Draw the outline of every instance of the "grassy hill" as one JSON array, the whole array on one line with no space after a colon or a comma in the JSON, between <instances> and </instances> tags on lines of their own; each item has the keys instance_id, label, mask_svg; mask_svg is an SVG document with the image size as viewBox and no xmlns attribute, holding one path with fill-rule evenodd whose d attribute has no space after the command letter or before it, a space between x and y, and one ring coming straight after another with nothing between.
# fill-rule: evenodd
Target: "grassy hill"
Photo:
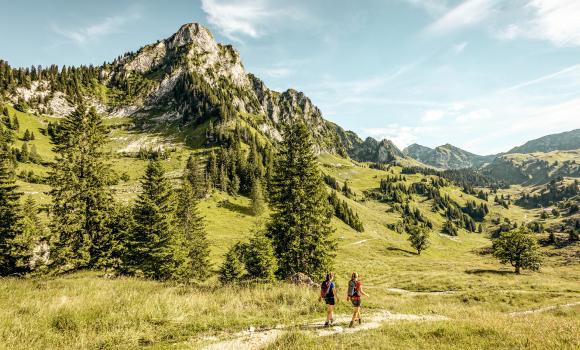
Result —
<instances>
[{"instance_id":1,"label":"grassy hill","mask_svg":"<svg viewBox=\"0 0 580 350\"><path fill-rule=\"evenodd\" d=\"M338 246L335 268L340 295L344 294L348 277L354 269L359 272L370 297L364 301L366 315L388 311L394 315L443 315L447 320L428 322L420 320L384 321L378 328L318 339L319 333L309 330L307 325L323 318L324 306L316 301L318 290L284 284L220 287L214 276L202 286L186 286L123 277L111 279L103 278L105 272L79 272L63 276L1 279L0 284L0 304L4 311L0 320L0 344L12 349L71 348L196 348L238 337L240 331L256 326L256 334L280 325L279 337L263 344L272 348L320 348L350 346L372 349L389 345L395 348L417 347L439 349L452 347L471 348L577 348L580 344L576 330L580 326L579 305L559 307L541 312L514 316L509 313L580 302L578 245L546 245L542 249L547 259L542 271L515 276L508 267L501 266L487 251L491 244L487 233L469 233L462 229L456 238L440 233L444 218L431 210L432 200L412 194L411 201L434 225L431 235L431 247L419 256L411 248L404 233L400 234L386 227L401 220L401 214L392 210L392 204L366 198L364 192L378 188L382 178L401 174L402 167L392 166L387 170L380 170L330 154L322 154L319 159L323 172L343 183L347 181L355 194L352 199L339 194L360 217L365 224L365 232L357 232L338 219L332 219ZM114 186L117 198L127 202L135 198L146 161L134 156L140 147L164 147L171 150L163 165L177 184L187 157L192 150L186 146L186 137L159 127L155 130L137 130L127 127L128 119L108 119L111 129L111 162L118 173L128 173L128 179ZM259 217L252 216L249 198L216 192L201 202L200 209L206 220L211 250L212 269L217 268L228 248L237 241L247 239L267 220L267 212ZM488 233L493 227L492 218L501 217L520 223L539 220L541 209L523 209L512 205L508 210L489 197L490 212L484 224ZM37 136L31 144L36 144L44 161L54 158L47 140L42 132L50 118L17 113L21 126L20 134L27 128ZM19 181L22 191L45 203L49 200L46 185ZM450 184L441 190L461 206L467 201L484 202ZM47 165L19 164L18 171L30 169L39 174L46 174ZM405 175L405 184L422 182L431 175ZM339 314L349 314L350 308L344 301L336 308ZM514 187L498 193L516 196L520 190ZM566 218L548 218L545 224L554 226ZM566 236L559 235L560 242L565 242Z\"/></svg>"}]
</instances>

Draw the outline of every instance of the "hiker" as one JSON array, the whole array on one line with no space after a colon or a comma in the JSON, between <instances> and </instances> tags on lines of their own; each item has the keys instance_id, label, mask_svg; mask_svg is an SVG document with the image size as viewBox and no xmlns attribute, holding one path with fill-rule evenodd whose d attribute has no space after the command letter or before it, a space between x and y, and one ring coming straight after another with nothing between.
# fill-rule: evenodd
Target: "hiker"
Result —
<instances>
[{"instance_id":1,"label":"hiker","mask_svg":"<svg viewBox=\"0 0 580 350\"><path fill-rule=\"evenodd\" d=\"M361 295L368 296L362 289L362 283L358 278L358 274L354 271L349 282L347 294L347 300L351 301L354 308L353 316L351 321L348 327L352 327L357 319L360 325L362 323L360 311L361 305Z\"/></svg>"},{"instance_id":2,"label":"hiker","mask_svg":"<svg viewBox=\"0 0 580 350\"><path fill-rule=\"evenodd\" d=\"M327 306L327 314L326 321L324 325L326 327L330 326L334 322L333 315L333 311L335 303L338 302L337 294L335 285L333 281L334 275L331 271L326 276L325 282L322 282L320 295L319 300L320 302L323 298Z\"/></svg>"}]
</instances>

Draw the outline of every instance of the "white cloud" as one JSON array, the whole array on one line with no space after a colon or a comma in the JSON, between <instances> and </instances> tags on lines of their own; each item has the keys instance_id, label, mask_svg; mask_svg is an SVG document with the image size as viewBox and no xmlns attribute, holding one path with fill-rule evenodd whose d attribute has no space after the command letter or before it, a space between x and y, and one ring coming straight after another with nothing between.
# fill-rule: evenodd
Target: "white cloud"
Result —
<instances>
[{"instance_id":1,"label":"white cloud","mask_svg":"<svg viewBox=\"0 0 580 350\"><path fill-rule=\"evenodd\" d=\"M467 0L447 12L441 17L429 26L426 31L431 34L444 34L459 29L475 25L480 23L488 17L493 11L496 0Z\"/></svg>"},{"instance_id":2,"label":"white cloud","mask_svg":"<svg viewBox=\"0 0 580 350\"><path fill-rule=\"evenodd\" d=\"M278 5L276 6L265 0L202 0L202 9L207 15L208 22L217 27L224 36L236 41L241 41L241 36L245 36L253 38L259 38L265 34L265 28L269 26L271 21L286 18L298 19L302 15L295 10L287 7L282 8Z\"/></svg>"},{"instance_id":3,"label":"white cloud","mask_svg":"<svg viewBox=\"0 0 580 350\"><path fill-rule=\"evenodd\" d=\"M467 46L468 46L469 42L463 42L458 44L453 47L453 50L455 54L459 54L463 52Z\"/></svg>"},{"instance_id":4,"label":"white cloud","mask_svg":"<svg viewBox=\"0 0 580 350\"><path fill-rule=\"evenodd\" d=\"M509 25L497 34L498 38L507 40L511 40L522 37L525 38L547 40L559 47L572 46L580 46L580 1L576 0L530 0L525 7L529 12L531 9L531 15L525 19Z\"/></svg>"},{"instance_id":5,"label":"white cloud","mask_svg":"<svg viewBox=\"0 0 580 350\"><path fill-rule=\"evenodd\" d=\"M392 124L388 126L383 128L368 128L363 130L365 134L374 138L378 140L386 139L390 140L398 147L402 149L415 142L419 139L419 135L426 131L426 128L418 127L400 126L397 124Z\"/></svg>"},{"instance_id":6,"label":"white cloud","mask_svg":"<svg viewBox=\"0 0 580 350\"><path fill-rule=\"evenodd\" d=\"M426 123L435 121L439 120L445 115L444 111L440 110L427 110L421 119L422 122L426 122Z\"/></svg>"},{"instance_id":7,"label":"white cloud","mask_svg":"<svg viewBox=\"0 0 580 350\"><path fill-rule=\"evenodd\" d=\"M99 22L94 23L87 26L75 29L64 29L54 23L52 26L53 31L63 37L81 46L98 40L108 35L120 32L125 25L141 18L141 12L139 8L133 7L128 10L126 14L110 16L106 17Z\"/></svg>"},{"instance_id":8,"label":"white cloud","mask_svg":"<svg viewBox=\"0 0 580 350\"><path fill-rule=\"evenodd\" d=\"M456 121L463 124L471 122L477 122L489 119L493 116L490 110L486 109L479 109L457 116Z\"/></svg>"}]
</instances>

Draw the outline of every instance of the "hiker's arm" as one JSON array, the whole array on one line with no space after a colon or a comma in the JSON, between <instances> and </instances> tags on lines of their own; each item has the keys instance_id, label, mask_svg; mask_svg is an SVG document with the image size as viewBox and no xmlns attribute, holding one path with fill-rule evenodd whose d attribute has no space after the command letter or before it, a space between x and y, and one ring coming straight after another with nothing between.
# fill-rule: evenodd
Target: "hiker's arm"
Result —
<instances>
[{"instance_id":1,"label":"hiker's arm","mask_svg":"<svg viewBox=\"0 0 580 350\"><path fill-rule=\"evenodd\" d=\"M362 286L360 286L359 289L360 294L368 297L369 295L363 291Z\"/></svg>"},{"instance_id":2,"label":"hiker's arm","mask_svg":"<svg viewBox=\"0 0 580 350\"><path fill-rule=\"evenodd\" d=\"M337 302L338 300L338 295L336 289L336 285L333 289L333 294L336 300Z\"/></svg>"}]
</instances>

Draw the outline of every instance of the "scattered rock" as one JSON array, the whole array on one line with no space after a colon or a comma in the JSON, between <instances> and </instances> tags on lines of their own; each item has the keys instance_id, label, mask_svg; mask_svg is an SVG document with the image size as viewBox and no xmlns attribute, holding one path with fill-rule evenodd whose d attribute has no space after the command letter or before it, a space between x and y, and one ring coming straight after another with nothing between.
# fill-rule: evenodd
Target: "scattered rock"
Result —
<instances>
[{"instance_id":1,"label":"scattered rock","mask_svg":"<svg viewBox=\"0 0 580 350\"><path fill-rule=\"evenodd\" d=\"M303 273L295 273L295 274L289 277L287 281L290 283L301 286L319 287L318 286L318 284L313 281L310 277Z\"/></svg>"}]
</instances>

